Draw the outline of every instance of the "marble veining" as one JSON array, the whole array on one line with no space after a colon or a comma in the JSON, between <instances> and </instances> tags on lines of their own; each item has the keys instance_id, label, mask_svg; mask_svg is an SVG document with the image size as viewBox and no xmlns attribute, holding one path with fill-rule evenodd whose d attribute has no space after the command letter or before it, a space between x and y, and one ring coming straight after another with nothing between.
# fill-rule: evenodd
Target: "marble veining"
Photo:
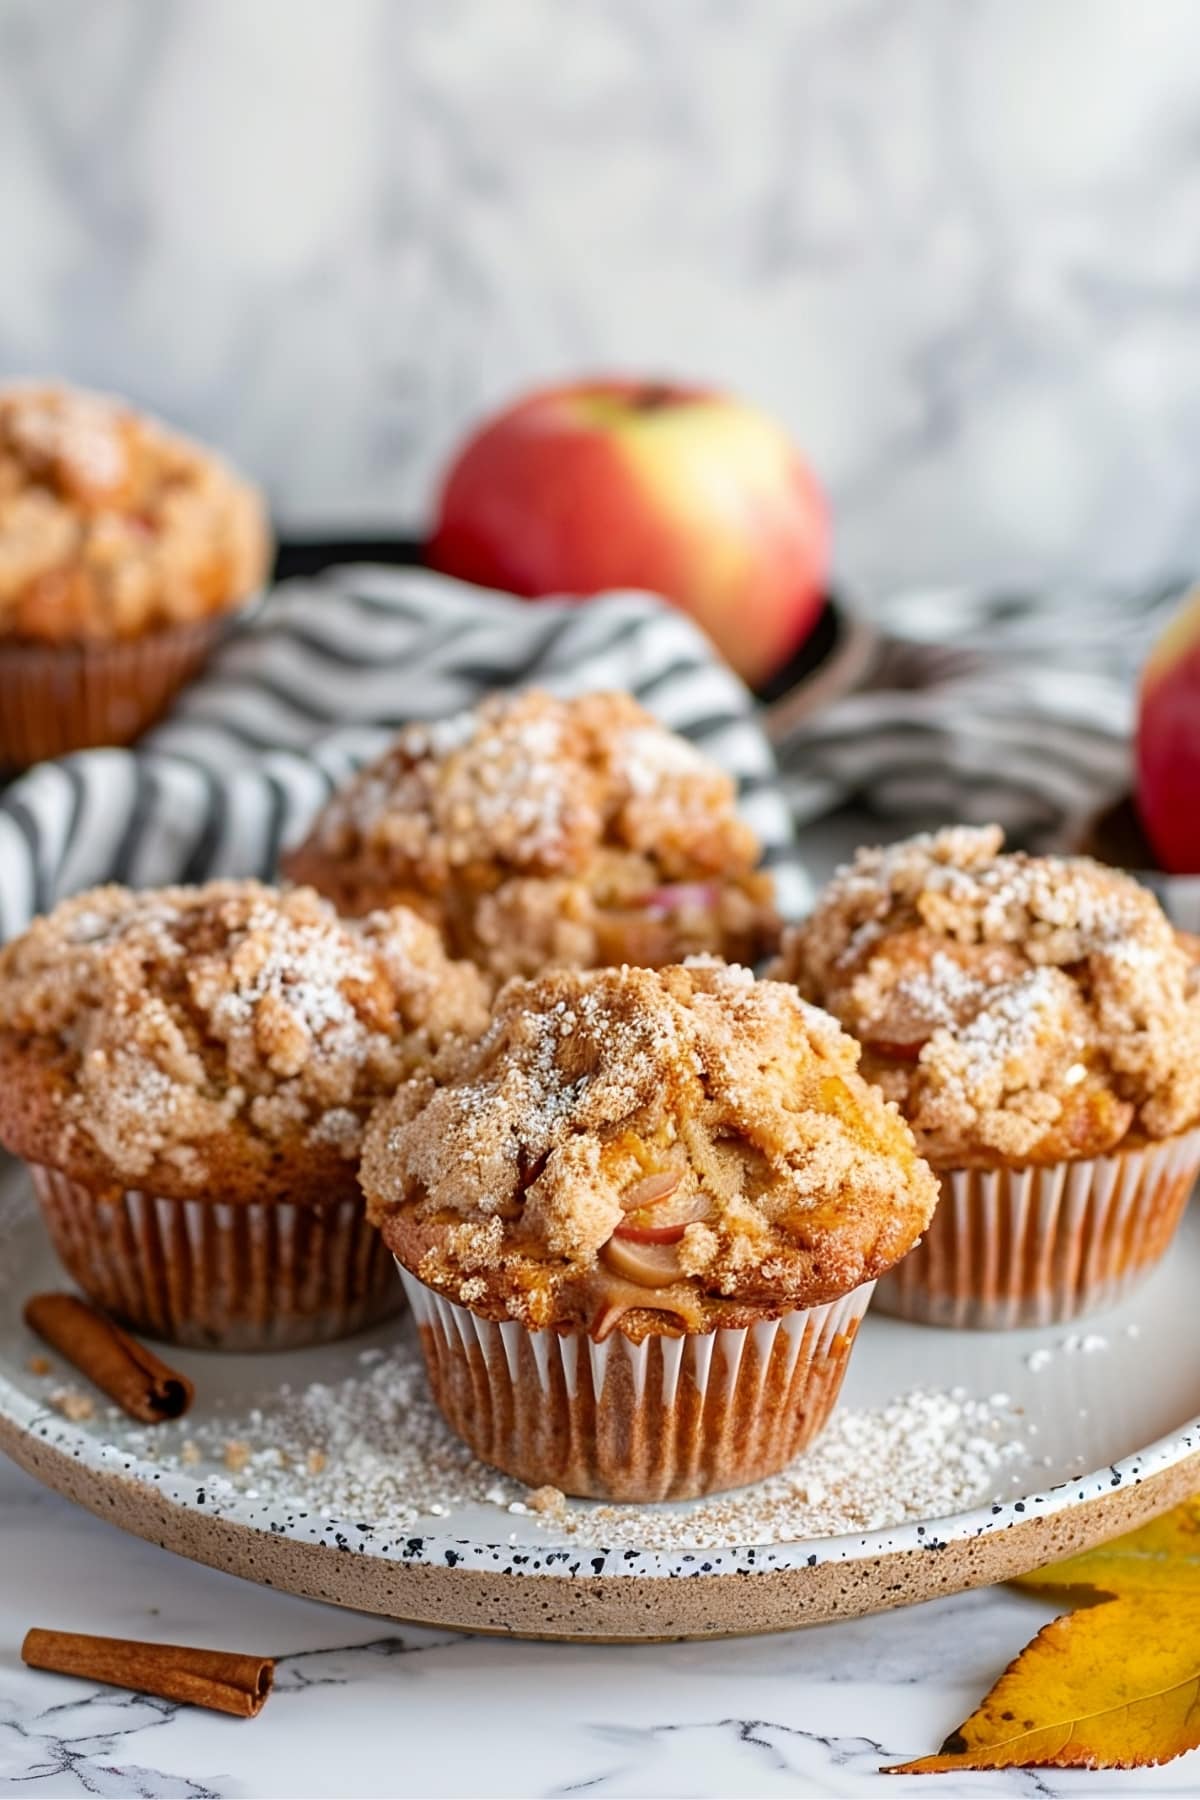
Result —
<instances>
[{"instance_id":1,"label":"marble veining","mask_svg":"<svg viewBox=\"0 0 1200 1800\"><path fill-rule=\"evenodd\" d=\"M524 385L581 369L621 366L729 383L778 412L808 448L836 501L841 572L867 595L898 584L978 579L1139 581L1195 566L1200 545L1200 288L1195 221L1200 200L1200 11L1187 0L913 0L899 7L882 0L597 0L568 9L554 0L205 0L107 0L3 0L0 20L0 371L53 371L126 390L228 448L268 482L281 521L292 531L413 529L424 518L436 471L467 421Z\"/></svg>"},{"instance_id":2,"label":"marble veining","mask_svg":"<svg viewBox=\"0 0 1200 1800\"><path fill-rule=\"evenodd\" d=\"M885 1764L933 1749L1053 1610L1009 1589L978 1591L900 1612L756 1640L619 1647L541 1645L394 1626L236 1581L114 1531L5 1465L0 1484L0 1794L138 1796L140 1800L235 1800L242 1796L627 1796L915 1795L916 1800L969 1800L969 1796L1194 1795L1200 1788L1200 1754L1155 1771L1090 1775L1044 1772L906 1781L900 1791L877 1771ZM19 1638L31 1622L274 1653L278 1659L276 1689L259 1719L244 1723L25 1669L18 1661Z\"/></svg>"}]
</instances>

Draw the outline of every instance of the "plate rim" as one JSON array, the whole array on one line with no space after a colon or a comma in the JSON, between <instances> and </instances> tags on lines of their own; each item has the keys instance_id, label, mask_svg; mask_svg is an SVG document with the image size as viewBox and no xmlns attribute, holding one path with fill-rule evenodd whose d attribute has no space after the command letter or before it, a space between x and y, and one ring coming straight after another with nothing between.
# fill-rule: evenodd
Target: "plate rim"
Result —
<instances>
[{"instance_id":1,"label":"plate rim","mask_svg":"<svg viewBox=\"0 0 1200 1800\"><path fill-rule=\"evenodd\" d=\"M0 1416L0 1443L28 1473L98 1516L160 1547L256 1583L405 1623L537 1640L636 1643L758 1635L857 1617L1002 1581L1130 1530L1188 1497L1200 1480L1200 1450L1140 1479L1052 1514L1031 1515L1000 1533L928 1546L933 1555L901 1551L839 1563L745 1571L750 1580L700 1572L693 1579L668 1581L636 1575L601 1580L592 1575L571 1578L447 1565L390 1563L369 1554L342 1554L257 1530L231 1520L170 1507L164 1495L120 1473L105 1478L49 1445L50 1469L30 1433L12 1434Z\"/></svg>"},{"instance_id":2,"label":"plate rim","mask_svg":"<svg viewBox=\"0 0 1200 1800\"><path fill-rule=\"evenodd\" d=\"M397 1566L476 1569L520 1577L542 1574L566 1581L585 1569L594 1580L637 1577L662 1582L704 1574L767 1573L862 1562L894 1554L939 1550L992 1537L1037 1519L1047 1520L1166 1473L1200 1452L1200 1414L1113 1463L1026 1494L992 1500L936 1518L904 1521L867 1532L768 1543L641 1550L626 1546L565 1546L550 1540L541 1553L534 1544L510 1544L399 1527L385 1545L376 1542L377 1529L324 1511L313 1519L287 1512L288 1531L279 1528L280 1501L250 1501L241 1493L207 1499L211 1478L169 1476L151 1461L103 1441L23 1390L0 1369L0 1433L54 1449L98 1477L140 1483L182 1514L218 1519L262 1536L366 1555Z\"/></svg>"},{"instance_id":3,"label":"plate rim","mask_svg":"<svg viewBox=\"0 0 1200 1800\"><path fill-rule=\"evenodd\" d=\"M485 1521L468 1537L449 1519L440 1531L358 1532L357 1521L314 1509L310 1520L297 1508L228 1491L196 1504L217 1471L167 1470L153 1460L153 1440L139 1453L106 1439L104 1420L87 1425L68 1420L20 1375L20 1340L14 1332L0 1378L0 1450L42 1484L119 1528L179 1555L259 1584L405 1623L553 1641L640 1642L754 1635L861 1616L1001 1581L1134 1528L1200 1490L1200 1416L1188 1418L1106 1467L940 1516L862 1531L776 1543L656 1549L570 1545L563 1538L497 1544ZM0 1243L16 1244L37 1219L27 1196L25 1205L0 1208Z\"/></svg>"}]
</instances>

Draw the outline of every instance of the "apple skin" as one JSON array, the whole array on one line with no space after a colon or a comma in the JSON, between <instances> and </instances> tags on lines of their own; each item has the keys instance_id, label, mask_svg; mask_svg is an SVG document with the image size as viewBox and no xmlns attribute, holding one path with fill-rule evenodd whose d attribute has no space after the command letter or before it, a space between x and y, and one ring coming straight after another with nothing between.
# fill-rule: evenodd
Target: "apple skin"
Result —
<instances>
[{"instance_id":1,"label":"apple skin","mask_svg":"<svg viewBox=\"0 0 1200 1800\"><path fill-rule=\"evenodd\" d=\"M634 587L654 591L690 614L744 679L757 685L783 664L809 634L823 607L829 560L829 517L821 489L781 427L755 409L712 391L672 384L603 379L533 392L484 424L466 443L446 475L427 561L442 573L530 598Z\"/></svg>"},{"instance_id":2,"label":"apple skin","mask_svg":"<svg viewBox=\"0 0 1200 1800\"><path fill-rule=\"evenodd\" d=\"M1149 840L1164 869L1175 874L1200 874L1200 588L1194 590L1153 650L1145 666L1140 683L1136 756L1138 809Z\"/></svg>"}]
</instances>

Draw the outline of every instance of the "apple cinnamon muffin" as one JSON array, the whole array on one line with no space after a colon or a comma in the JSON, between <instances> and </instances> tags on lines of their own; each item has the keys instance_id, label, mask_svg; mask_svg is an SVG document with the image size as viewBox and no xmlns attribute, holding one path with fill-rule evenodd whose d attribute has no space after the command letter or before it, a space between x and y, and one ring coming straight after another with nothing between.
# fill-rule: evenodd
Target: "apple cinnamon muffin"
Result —
<instances>
[{"instance_id":1,"label":"apple cinnamon muffin","mask_svg":"<svg viewBox=\"0 0 1200 1800\"><path fill-rule=\"evenodd\" d=\"M703 951L752 962L774 946L778 932L771 877L759 868L759 845L736 811L734 783L683 739L662 727L626 693L594 693L569 701L533 690L489 699L472 712L432 725L411 725L378 762L363 770L322 811L305 842L283 860L286 874L319 888L349 915L396 902L411 905L436 922L453 954L471 957L499 979L552 966L663 965Z\"/></svg>"},{"instance_id":2,"label":"apple cinnamon muffin","mask_svg":"<svg viewBox=\"0 0 1200 1800\"><path fill-rule=\"evenodd\" d=\"M862 1069L904 1111L922 1151L943 1177L943 1200L921 1251L880 1292L880 1304L938 1321L981 1324L1049 1322L1113 1298L1162 1257L1181 1214L1200 1160L1200 978L1194 943L1174 930L1152 894L1131 878L1087 859L1004 854L1001 830L959 827L861 853L828 886L808 920L788 934L775 973L834 1014L864 1045Z\"/></svg>"},{"instance_id":3,"label":"apple cinnamon muffin","mask_svg":"<svg viewBox=\"0 0 1200 1800\"><path fill-rule=\"evenodd\" d=\"M481 1457L530 1483L628 1500L682 1497L750 1481L784 1466L820 1429L836 1400L852 1341L876 1278L910 1250L926 1224L938 1190L897 1110L857 1075L858 1049L833 1021L781 984L756 982L749 971L706 959L677 968L550 972L503 988L484 1036L454 1049L379 1106L367 1130L360 1176L371 1212L401 1266L419 1324L431 1383L446 1417Z\"/></svg>"},{"instance_id":4,"label":"apple cinnamon muffin","mask_svg":"<svg viewBox=\"0 0 1200 1800\"><path fill-rule=\"evenodd\" d=\"M226 614L260 587L270 565L271 543L261 497L215 455L114 399L62 386L23 384L0 389L0 764L18 766L91 744L128 742L153 721L203 660Z\"/></svg>"},{"instance_id":5,"label":"apple cinnamon muffin","mask_svg":"<svg viewBox=\"0 0 1200 1800\"><path fill-rule=\"evenodd\" d=\"M433 928L402 908L346 923L311 890L279 892L255 882L216 881L205 886L139 892L107 886L63 902L0 953L0 1142L29 1163L52 1237L67 1269L92 1298L136 1328L181 1342L245 1348L308 1342L339 1335L392 1309L395 1277L364 1216L355 1174L364 1123L371 1106L460 1032L480 1031L487 1018L482 978L471 965L450 963Z\"/></svg>"}]
</instances>

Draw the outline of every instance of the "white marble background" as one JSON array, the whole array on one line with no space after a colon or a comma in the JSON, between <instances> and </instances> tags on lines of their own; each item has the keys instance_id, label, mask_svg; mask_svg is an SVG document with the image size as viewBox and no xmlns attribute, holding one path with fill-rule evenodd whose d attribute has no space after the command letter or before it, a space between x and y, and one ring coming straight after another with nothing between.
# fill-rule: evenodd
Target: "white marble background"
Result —
<instances>
[{"instance_id":1,"label":"white marble background","mask_svg":"<svg viewBox=\"0 0 1200 1800\"><path fill-rule=\"evenodd\" d=\"M414 529L424 518L437 466L468 420L524 384L592 366L670 372L727 382L783 415L836 496L842 575L870 592L908 581L986 578L1144 580L1200 561L1200 8L1185 0L500 0L0 0L0 372L55 371L126 390L225 445L269 483L282 522L293 531Z\"/></svg>"}]
</instances>

